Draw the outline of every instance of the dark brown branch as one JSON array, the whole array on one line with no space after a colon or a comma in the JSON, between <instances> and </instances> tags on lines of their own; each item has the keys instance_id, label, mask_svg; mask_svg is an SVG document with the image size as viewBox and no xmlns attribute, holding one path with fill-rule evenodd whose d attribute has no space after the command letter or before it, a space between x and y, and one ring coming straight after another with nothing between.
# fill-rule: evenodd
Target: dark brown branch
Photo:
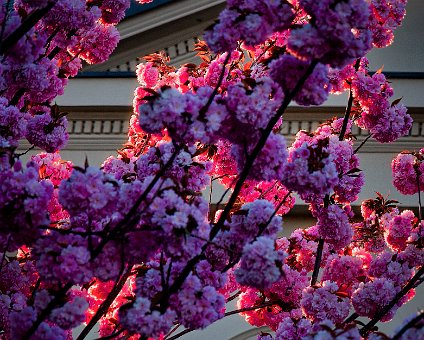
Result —
<instances>
[{"instance_id":1,"label":"dark brown branch","mask_svg":"<svg viewBox=\"0 0 424 340\"><path fill-rule=\"evenodd\" d=\"M24 336L23 339L30 339L32 336L37 330L40 325L50 314L55 308L60 307L63 302L64 302L64 298L68 290L72 287L72 283L67 283L65 286L58 291L53 299L48 304L46 308L41 311L38 317Z\"/></svg>"},{"instance_id":2,"label":"dark brown branch","mask_svg":"<svg viewBox=\"0 0 424 340\"><path fill-rule=\"evenodd\" d=\"M0 50L0 54L3 55L11 48L27 33L36 25L38 21L42 19L55 5L57 1L50 1L46 7L39 9L35 10L27 16L20 26L13 32L4 39L1 43Z\"/></svg>"},{"instance_id":3,"label":"dark brown branch","mask_svg":"<svg viewBox=\"0 0 424 340\"><path fill-rule=\"evenodd\" d=\"M226 299L226 303L227 303L233 300L239 296L242 292L240 290L238 291L231 296Z\"/></svg>"},{"instance_id":4,"label":"dark brown branch","mask_svg":"<svg viewBox=\"0 0 424 340\"><path fill-rule=\"evenodd\" d=\"M250 307L247 307L231 311L224 314L224 317L228 316L245 312L249 311L253 311L259 309L271 306L278 304L278 302L272 301L268 302L266 302L262 304Z\"/></svg>"},{"instance_id":5,"label":"dark brown branch","mask_svg":"<svg viewBox=\"0 0 424 340\"><path fill-rule=\"evenodd\" d=\"M310 285L313 286L317 283L322 257L323 250L324 246L324 239L322 238L320 238L318 242L316 257L315 263Z\"/></svg>"},{"instance_id":6,"label":"dark brown branch","mask_svg":"<svg viewBox=\"0 0 424 340\"><path fill-rule=\"evenodd\" d=\"M324 239L320 238L318 243L314 268L311 280L311 286L315 285L317 282L321 263L324 244ZM345 112L341 130L339 136L339 141L343 141L347 130L347 127L351 113L354 99L353 94L352 88L350 85L350 89L348 103ZM324 207L328 207L329 203L329 194L324 199ZM359 58L358 58L354 66L357 71L361 63Z\"/></svg>"},{"instance_id":7,"label":"dark brown branch","mask_svg":"<svg viewBox=\"0 0 424 340\"><path fill-rule=\"evenodd\" d=\"M111 291L98 309L96 313L90 321L82 331L76 340L81 340L85 338L100 319L108 310L110 306L116 298L125 284L128 278L131 274L131 268L129 268L125 274L118 280L114 286Z\"/></svg>"},{"instance_id":8,"label":"dark brown branch","mask_svg":"<svg viewBox=\"0 0 424 340\"><path fill-rule=\"evenodd\" d=\"M419 322L424 319L424 310L421 310L419 314L402 327L400 331L395 334L392 339L392 340L396 340L400 339L405 332Z\"/></svg>"},{"instance_id":9,"label":"dark brown branch","mask_svg":"<svg viewBox=\"0 0 424 340\"><path fill-rule=\"evenodd\" d=\"M243 312L256 310L259 309L278 304L278 302L265 302L265 303L255 306L243 308L228 312L224 314L224 318L231 315L238 314ZM166 339L168 340L174 340L181 337L182 336L193 331L195 331L195 329L187 329L169 338Z\"/></svg>"},{"instance_id":10,"label":"dark brown branch","mask_svg":"<svg viewBox=\"0 0 424 340\"><path fill-rule=\"evenodd\" d=\"M264 146L275 125L284 113L291 101L303 86L306 80L312 73L318 62L317 60L313 60L305 72L305 73L299 80L295 87L284 99L282 104L273 118L269 121L267 126L263 132L257 144L250 155L246 160L246 163L242 171L226 206L218 221L212 229L210 233L211 242L221 229L230 213L231 210L236 201L246 179L255 160ZM171 294L176 292L180 289L186 278L190 273L196 264L203 258L203 254L206 249L206 246L204 246L201 253L190 259L172 285L161 300L161 309L162 311L166 310L168 304L167 300Z\"/></svg>"},{"instance_id":11,"label":"dark brown branch","mask_svg":"<svg viewBox=\"0 0 424 340\"><path fill-rule=\"evenodd\" d=\"M416 273L413 277L403 288L399 293L397 293L393 300L383 308L375 314L375 315L360 331L361 336L365 337L370 331L381 319L384 316L397 304L400 299L408 293L410 289L414 288L415 284L421 277L424 273L424 266L422 266Z\"/></svg>"},{"instance_id":12,"label":"dark brown branch","mask_svg":"<svg viewBox=\"0 0 424 340\"><path fill-rule=\"evenodd\" d=\"M219 88L221 85L225 74L226 68L227 63L228 63L232 53L228 53L224 61L220 75L217 83L214 89L205 106L200 109L199 114L199 118L200 120L204 119L205 116L209 108L218 92Z\"/></svg>"},{"instance_id":13,"label":"dark brown branch","mask_svg":"<svg viewBox=\"0 0 424 340\"><path fill-rule=\"evenodd\" d=\"M347 128L348 123L352 109L354 97L353 96L352 86L350 85L349 97L347 106L345 111L343 123L339 136L339 140L342 141L344 138ZM356 71L359 69L360 63L361 58L358 58L355 63L354 67Z\"/></svg>"},{"instance_id":14,"label":"dark brown branch","mask_svg":"<svg viewBox=\"0 0 424 340\"><path fill-rule=\"evenodd\" d=\"M276 115L270 120L262 135L252 152L246 160L246 163L241 173L228 202L216 225L211 229L210 238L213 239L222 227L239 195L245 181L246 180L255 160L264 146L275 125L284 113L294 96L300 91L306 80L312 73L318 62L313 60L303 76L299 80L294 89L285 97L283 102L277 111Z\"/></svg>"}]
</instances>

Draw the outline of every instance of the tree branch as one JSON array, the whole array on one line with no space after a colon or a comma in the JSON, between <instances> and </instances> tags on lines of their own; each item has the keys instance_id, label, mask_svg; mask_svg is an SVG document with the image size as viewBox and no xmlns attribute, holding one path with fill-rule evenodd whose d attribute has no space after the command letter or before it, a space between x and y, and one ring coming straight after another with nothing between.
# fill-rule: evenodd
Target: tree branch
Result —
<instances>
[{"instance_id":1,"label":"tree branch","mask_svg":"<svg viewBox=\"0 0 424 340\"><path fill-rule=\"evenodd\" d=\"M379 311L374 316L360 331L361 336L365 337L370 331L380 320L384 316L390 311L403 296L407 294L409 290L413 288L415 284L420 278L424 273L424 266L422 266L416 273L413 277L394 298L392 301Z\"/></svg>"},{"instance_id":2,"label":"tree branch","mask_svg":"<svg viewBox=\"0 0 424 340\"><path fill-rule=\"evenodd\" d=\"M316 257L315 263L314 264L314 268L312 276L310 285L313 286L317 283L320 267L322 259L322 255L324 246L324 239L322 238L320 238L318 242Z\"/></svg>"},{"instance_id":3,"label":"tree branch","mask_svg":"<svg viewBox=\"0 0 424 340\"><path fill-rule=\"evenodd\" d=\"M212 241L224 224L240 192L252 166L255 160L264 146L275 125L284 113L294 96L300 91L306 80L312 73L318 62L317 60L312 60L311 63L292 91L286 95L281 106L279 108L273 118L269 121L258 142L249 157L247 157L245 165L234 188L234 190L227 203L224 210L215 226L211 230L209 238ZM161 302L162 304L162 310L166 309L168 302L167 300L171 294L176 292L180 289L186 278L197 263L203 258L203 254L207 247L203 245L201 253L189 260L168 291L168 294L164 294Z\"/></svg>"},{"instance_id":4,"label":"tree branch","mask_svg":"<svg viewBox=\"0 0 424 340\"><path fill-rule=\"evenodd\" d=\"M98 309L96 313L90 321L82 331L77 338L77 340L83 340L88 334L100 319L108 310L110 306L116 298L125 284L128 278L131 275L132 265L127 271L116 283L106 298Z\"/></svg>"},{"instance_id":5,"label":"tree branch","mask_svg":"<svg viewBox=\"0 0 424 340\"><path fill-rule=\"evenodd\" d=\"M72 286L72 284L71 283L67 283L63 288L59 289L54 298L48 304L46 308L41 311L38 317L34 323L32 325L23 338L24 339L30 339L32 336L37 330L41 323L50 315L51 311L60 306L63 301L63 299L67 292Z\"/></svg>"},{"instance_id":6,"label":"tree branch","mask_svg":"<svg viewBox=\"0 0 424 340\"><path fill-rule=\"evenodd\" d=\"M251 311L259 309L278 304L278 302L273 301L275 302L266 302L262 304L250 307L243 308L228 312L225 313L224 316L225 317L236 314L243 313L241 312ZM168 340L174 340L186 334L196 330L197 329L187 329L169 338L166 339Z\"/></svg>"},{"instance_id":7,"label":"tree branch","mask_svg":"<svg viewBox=\"0 0 424 340\"><path fill-rule=\"evenodd\" d=\"M13 32L9 35L1 42L0 49L0 54L3 55L11 48L27 33L36 25L38 21L44 17L55 5L57 1L50 1L46 7L39 9L35 10L27 16L20 26Z\"/></svg>"},{"instance_id":8,"label":"tree branch","mask_svg":"<svg viewBox=\"0 0 424 340\"><path fill-rule=\"evenodd\" d=\"M392 339L392 340L396 340L400 339L405 332L410 328L423 319L424 319L424 310L421 310L418 315L407 323L407 324L402 327L400 331L395 334Z\"/></svg>"}]
</instances>

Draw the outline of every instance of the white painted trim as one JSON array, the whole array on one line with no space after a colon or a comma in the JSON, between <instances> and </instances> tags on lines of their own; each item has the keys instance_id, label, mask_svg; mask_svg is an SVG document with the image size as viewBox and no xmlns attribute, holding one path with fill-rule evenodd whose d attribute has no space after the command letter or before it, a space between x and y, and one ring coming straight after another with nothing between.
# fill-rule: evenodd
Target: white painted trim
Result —
<instances>
[{"instance_id":1,"label":"white painted trim","mask_svg":"<svg viewBox=\"0 0 424 340\"><path fill-rule=\"evenodd\" d=\"M70 79L68 85L65 89L64 95L57 97L56 101L58 105L67 106L131 106L133 98L133 93L138 84L135 78L78 78ZM390 84L394 87L395 94L394 99L403 96L402 102L409 107L424 108L424 79L392 79ZM323 105L329 107L344 107L347 102L347 93L338 96L332 95L329 98ZM294 103L291 107L300 107ZM307 107L304 112L308 112Z\"/></svg>"},{"instance_id":2,"label":"white painted trim","mask_svg":"<svg viewBox=\"0 0 424 340\"><path fill-rule=\"evenodd\" d=\"M122 39L126 39L137 34L150 30L188 16L204 10L208 10L211 8L225 3L225 0L186 0L182 1L176 1L149 11L147 12L125 20L117 26Z\"/></svg>"}]
</instances>

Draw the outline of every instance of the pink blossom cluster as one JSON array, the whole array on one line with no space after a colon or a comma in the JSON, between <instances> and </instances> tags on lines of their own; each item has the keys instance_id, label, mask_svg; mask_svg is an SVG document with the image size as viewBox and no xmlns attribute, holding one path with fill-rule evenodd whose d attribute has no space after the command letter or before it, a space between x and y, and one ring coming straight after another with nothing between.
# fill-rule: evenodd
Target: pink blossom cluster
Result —
<instances>
[{"instance_id":1,"label":"pink blossom cluster","mask_svg":"<svg viewBox=\"0 0 424 340\"><path fill-rule=\"evenodd\" d=\"M130 6L130 0L102 1L81 0L37 1L18 0L13 2L13 7L7 2L3 1L0 13L2 28L2 40L10 38L23 27L26 17L46 11L40 20L24 31L24 35L4 51L0 69L0 92L2 105L1 126L8 129L7 142L11 145L3 147L16 147L18 138L25 137L32 144L48 152L53 152L64 147L68 141L66 116L58 112L58 107L50 105L55 97L62 94L68 78L76 75L82 67L82 61L97 63L105 61L115 48L119 39L119 34L114 25L123 18L125 10ZM14 106L22 112L17 116L22 116L18 124L7 116Z\"/></svg>"},{"instance_id":2,"label":"pink blossom cluster","mask_svg":"<svg viewBox=\"0 0 424 340\"><path fill-rule=\"evenodd\" d=\"M141 334L148 334L152 337L156 338L158 337L171 327L175 317L175 312L170 310L165 313L160 313L160 311L151 311L150 304L150 300L146 298L137 298L132 305L121 309L119 315L121 323L126 329L132 333Z\"/></svg>"},{"instance_id":3,"label":"pink blossom cluster","mask_svg":"<svg viewBox=\"0 0 424 340\"><path fill-rule=\"evenodd\" d=\"M371 34L369 30L364 29L369 23L369 6L367 2L363 0L351 0L340 3L338 1L328 0L318 3L311 0L300 0L299 3L307 15L310 15L311 20L298 28L293 30L288 42L288 47L291 52L301 59L316 59L324 63L332 66L341 67L359 57L363 56L371 47Z\"/></svg>"},{"instance_id":4,"label":"pink blossom cluster","mask_svg":"<svg viewBox=\"0 0 424 340\"><path fill-rule=\"evenodd\" d=\"M308 137L304 131L300 131L297 135L296 140L289 149L289 154L287 163L283 166L283 173L282 182L288 189L296 191L303 200L310 200L314 197L322 197L330 192L338 182L338 174L331 154L327 151L328 145L328 140L314 140Z\"/></svg>"},{"instance_id":5,"label":"pink blossom cluster","mask_svg":"<svg viewBox=\"0 0 424 340\"><path fill-rule=\"evenodd\" d=\"M251 202L257 199L265 199L273 203L276 209L278 208L277 214L284 214L288 212L294 204L294 199L290 194L286 187L281 184L278 180L268 182L249 179L244 184L239 196L240 202L246 203ZM216 145L216 150L212 160L213 160L213 172L218 179L220 183L227 187L234 186L237 173L237 164L231 152L231 144L228 142L220 139ZM278 150L279 154L285 150Z\"/></svg>"},{"instance_id":6,"label":"pink blossom cluster","mask_svg":"<svg viewBox=\"0 0 424 340\"><path fill-rule=\"evenodd\" d=\"M364 57L357 59L354 64L348 65L341 69L331 69L329 75L332 93L339 93L347 90L351 90L357 110L355 123L361 128L369 131L373 138L382 143L392 142L399 138L408 134L412 126L412 119L408 113L406 107L397 100L392 100L393 94L393 89L390 85L385 76L380 70L370 75L368 68L368 59Z\"/></svg>"},{"instance_id":7,"label":"pink blossom cluster","mask_svg":"<svg viewBox=\"0 0 424 340\"><path fill-rule=\"evenodd\" d=\"M352 304L356 312L361 316L373 317L377 311L378 311L392 300L396 296L397 291L392 281L384 278L376 278L375 280L365 283L360 283L357 289L353 292L352 299ZM393 309L383 317L381 321L389 321L393 316L396 309Z\"/></svg>"},{"instance_id":8,"label":"pink blossom cluster","mask_svg":"<svg viewBox=\"0 0 424 340\"><path fill-rule=\"evenodd\" d=\"M423 159L424 149L419 150L421 151L415 152L410 152L406 151L399 154L393 159L391 164L392 170L393 180L393 184L399 192L405 195L411 195L423 190L424 186L424 164L422 161Z\"/></svg>"},{"instance_id":9,"label":"pink blossom cluster","mask_svg":"<svg viewBox=\"0 0 424 340\"><path fill-rule=\"evenodd\" d=\"M39 237L41 231L36 228L39 226L46 226L51 222L48 213L48 209L49 202L53 194L53 186L51 182L47 180L39 181L38 170L34 163L29 163L27 167L23 168L22 164L18 160L11 168L2 170L0 174L1 191L2 193L0 200L0 214L1 218L0 227L0 236L2 240L2 251L14 251L26 244L30 244Z\"/></svg>"},{"instance_id":10,"label":"pink blossom cluster","mask_svg":"<svg viewBox=\"0 0 424 340\"><path fill-rule=\"evenodd\" d=\"M412 126L412 119L407 113L406 107L402 104L394 102L390 104L389 100L393 95L393 91L383 74L378 72L371 76L363 72L357 72L352 81L352 88L353 94L360 104L362 111L357 122L358 126L369 131L376 140L382 143L392 142L402 136L407 135Z\"/></svg>"},{"instance_id":11,"label":"pink blossom cluster","mask_svg":"<svg viewBox=\"0 0 424 340\"><path fill-rule=\"evenodd\" d=\"M270 119L274 116L284 97L280 87L268 77L264 77L251 81L255 84L250 86L245 83L239 83L229 86L227 90L227 94L225 102L228 110L233 113L238 121L242 125L251 125L258 129L264 129L267 125ZM263 100L268 97L267 101Z\"/></svg>"},{"instance_id":12,"label":"pink blossom cluster","mask_svg":"<svg viewBox=\"0 0 424 340\"><path fill-rule=\"evenodd\" d=\"M339 289L338 285L334 282L328 281L323 281L321 286L316 288L312 287L306 288L303 292L303 296L301 300L302 311L308 318L315 322L318 321L322 321L328 319L336 323L341 323L348 315L351 307L349 298L337 294Z\"/></svg>"},{"instance_id":13,"label":"pink blossom cluster","mask_svg":"<svg viewBox=\"0 0 424 340\"><path fill-rule=\"evenodd\" d=\"M62 92L68 78L77 74L83 63L105 62L120 38L116 27L129 5L129 0L80 0L38 1L17 0L8 14L4 5L0 11L4 37L11 37L31 15L46 11L42 18L11 46L4 44L0 66L0 185L2 192L0 199L0 329L5 339L71 339L72 329L84 323L100 325L100 337L164 339L177 324L189 330L203 329L226 315L226 301L237 298L238 311L251 325L271 327L277 339L355 339L376 337L372 329L345 320L352 308L359 316L373 318L391 301L395 306L381 321L389 321L399 307L414 297L414 288L395 301L396 294L421 272L424 259L423 223L410 210L398 211L396 202L379 195L362 203L360 217L351 208L365 182L355 149L352 122L369 131L380 142L390 142L407 133L412 122L404 107L397 102L389 103L394 92L380 71L370 77L364 55L373 45L385 45L403 17L404 1L324 0L229 1L217 24L205 35L209 43L197 42L196 50L203 63L174 68L163 53L147 56L135 74L140 85L135 91L127 144L99 168L75 166L55 153L67 143L65 114L51 101ZM283 112L292 99L302 106L323 104L330 92L352 91L353 111L348 108L345 119L333 119L311 132L300 131L289 149L280 131ZM396 186L405 186L408 194L421 190L421 152L400 155L393 163ZM293 231L289 237L280 237L282 218L294 206L293 192L299 194L317 220L314 226ZM211 206L201 194L209 184L212 190L216 179L231 191L228 205ZM25 168L15 150L21 137L50 153L35 154ZM260 339L272 339L271 335L263 334Z\"/></svg>"},{"instance_id":14,"label":"pink blossom cluster","mask_svg":"<svg viewBox=\"0 0 424 340\"><path fill-rule=\"evenodd\" d=\"M289 191L278 181L274 181L270 182L262 181L258 182L253 180L247 180L240 194L240 201L248 203L254 201L258 199L265 199L273 203L276 210L277 208L276 214L281 215L288 213L293 206L295 202L295 198L291 196Z\"/></svg>"},{"instance_id":15,"label":"pink blossom cluster","mask_svg":"<svg viewBox=\"0 0 424 340\"><path fill-rule=\"evenodd\" d=\"M0 285L2 292L1 299L0 323L2 328L6 333L8 338L24 338L26 333L30 328L36 319L54 299L54 295L59 289L53 285L49 286L44 284L37 290L33 290L34 284L35 286L40 279L35 269L33 261L27 259L18 253L18 261L7 262L2 264L2 273L0 277ZM83 297L74 295L72 291L66 296L61 307L56 309L48 316L48 320L41 322L33 337L36 339L67 339L71 333L71 329L81 324L85 318L85 312L88 306L87 300Z\"/></svg>"},{"instance_id":16,"label":"pink blossom cluster","mask_svg":"<svg viewBox=\"0 0 424 340\"><path fill-rule=\"evenodd\" d=\"M289 27L295 17L292 7L288 2L280 0L274 1L260 1L256 0L247 2L238 0L232 0L227 2L227 6L219 15L218 23L210 30L205 32L205 40L214 52L222 52L236 50L238 40L242 40L248 45L253 46L259 44L275 31L284 29Z\"/></svg>"},{"instance_id":17,"label":"pink blossom cluster","mask_svg":"<svg viewBox=\"0 0 424 340\"><path fill-rule=\"evenodd\" d=\"M304 229L295 229L287 240L282 239L278 240L283 243L289 242L285 245L288 255L287 262L290 266L290 267L299 271L305 270L309 272L313 270L315 261L318 242L319 236L318 231L316 226ZM324 244L322 259L322 265L325 266L329 253L329 244Z\"/></svg>"},{"instance_id":18,"label":"pink blossom cluster","mask_svg":"<svg viewBox=\"0 0 424 340\"><path fill-rule=\"evenodd\" d=\"M211 87L203 87L197 91L197 95L189 93L183 94L172 88L166 88L158 95L158 99L146 104L140 106L140 114L139 119L141 127L147 132L152 133L159 133L166 127L171 137L177 141L186 142L199 140L204 143L209 143L214 141L223 121L228 113L223 105L216 102L211 103L207 107L208 99L212 92Z\"/></svg>"},{"instance_id":19,"label":"pink blossom cluster","mask_svg":"<svg viewBox=\"0 0 424 340\"><path fill-rule=\"evenodd\" d=\"M49 107L35 106L30 111L32 117L28 120L26 138L31 144L40 148L48 152L54 152L63 148L66 144L68 140L67 125L67 121L65 117L56 118L52 117Z\"/></svg>"},{"instance_id":20,"label":"pink blossom cluster","mask_svg":"<svg viewBox=\"0 0 424 340\"><path fill-rule=\"evenodd\" d=\"M374 46L380 48L385 47L393 43L394 37L393 31L399 26L400 26L405 15L405 8L408 0L397 0L393 1L381 0L373 0L370 4L370 9L371 11L369 28L372 33L372 41Z\"/></svg>"},{"instance_id":21,"label":"pink blossom cluster","mask_svg":"<svg viewBox=\"0 0 424 340\"><path fill-rule=\"evenodd\" d=\"M409 263L403 260L399 255L399 258L396 254L389 251L385 251L380 254L370 262L368 273L369 276L375 278L385 278L391 280L395 285L400 287L404 285L413 275L413 271L409 265Z\"/></svg>"},{"instance_id":22,"label":"pink blossom cluster","mask_svg":"<svg viewBox=\"0 0 424 340\"><path fill-rule=\"evenodd\" d=\"M270 70L270 75L273 80L281 86L286 96L292 93L299 81L305 73L310 63L306 61L297 58L291 55L286 54L271 62L269 66ZM325 102L331 89L328 78L328 67L323 64L318 64L314 69L312 74L307 79L299 92L294 96L294 100L300 105L306 106L315 105L320 105ZM285 73L281 71L285 69Z\"/></svg>"},{"instance_id":23,"label":"pink blossom cluster","mask_svg":"<svg viewBox=\"0 0 424 340\"><path fill-rule=\"evenodd\" d=\"M276 134L271 134L267 140L265 145L256 159L253 165L253 169L249 172L249 178L259 181L266 181L281 180L284 176L284 166L286 162L288 153L286 147L285 139L282 135ZM237 163L239 171L243 169L246 163L246 153L249 154L253 151L251 147L246 150L242 145L234 145L232 149L232 153Z\"/></svg>"},{"instance_id":24,"label":"pink blossom cluster","mask_svg":"<svg viewBox=\"0 0 424 340\"><path fill-rule=\"evenodd\" d=\"M8 101L4 98L0 98L0 126L2 133L0 137L0 144L2 148L13 147L17 147L19 139L25 136L27 127L27 123L29 118L29 114L25 112L21 112L17 107L8 105Z\"/></svg>"},{"instance_id":25,"label":"pink blossom cluster","mask_svg":"<svg viewBox=\"0 0 424 340\"><path fill-rule=\"evenodd\" d=\"M275 340L294 339L299 340L303 339L310 333L312 328L310 320L303 318L299 319L299 320L287 317L282 320L278 328L275 335Z\"/></svg>"},{"instance_id":26,"label":"pink blossom cluster","mask_svg":"<svg viewBox=\"0 0 424 340\"><path fill-rule=\"evenodd\" d=\"M385 234L386 242L391 249L394 250L400 251L405 249L407 245L407 241L410 236L411 235L415 220L415 216L413 212L409 210L406 210L401 213L397 211L383 215L381 219L381 223L385 229Z\"/></svg>"},{"instance_id":27,"label":"pink blossom cluster","mask_svg":"<svg viewBox=\"0 0 424 340\"><path fill-rule=\"evenodd\" d=\"M341 141L338 136L341 132L341 128L343 124L343 119L336 119L331 122L321 125L316 131L316 139L321 139L328 138L328 152L333 155L333 160L339 175L339 183L334 188L335 200L340 203L350 203L356 201L359 193L365 182L363 172L359 169L360 163L359 157L353 152L353 141L350 135L351 133L352 121L348 121L346 126L345 139ZM309 138L304 133L303 138Z\"/></svg>"},{"instance_id":28,"label":"pink blossom cluster","mask_svg":"<svg viewBox=\"0 0 424 340\"><path fill-rule=\"evenodd\" d=\"M130 1L126 0L117 0L119 1L111 0L103 0L100 7L99 7L102 12L102 22L109 24L116 24L120 22L124 18L125 12L130 6Z\"/></svg>"},{"instance_id":29,"label":"pink blossom cluster","mask_svg":"<svg viewBox=\"0 0 424 340\"><path fill-rule=\"evenodd\" d=\"M74 170L69 179L62 181L59 190L59 201L70 215L70 222L75 227L85 229L89 228L95 231L102 230L107 223L115 218L111 213L114 211L119 192L119 185L113 181L112 177L104 174L103 172L93 167L89 167L83 171ZM116 212L115 215L120 214Z\"/></svg>"},{"instance_id":30,"label":"pink blossom cluster","mask_svg":"<svg viewBox=\"0 0 424 340\"><path fill-rule=\"evenodd\" d=\"M281 264L283 259L282 254L275 252L273 240L263 236L258 238L251 244L246 245L243 250L243 253L240 260L240 267L235 272L237 282L243 285L261 289L268 288L273 283L277 281L280 277L281 273L279 269L276 265L279 261ZM262 275L257 275L257 271L261 271Z\"/></svg>"},{"instance_id":31,"label":"pink blossom cluster","mask_svg":"<svg viewBox=\"0 0 424 340\"><path fill-rule=\"evenodd\" d=\"M296 139L289 151L289 157L288 161L284 166L282 182L290 189L297 191L302 199L309 201L314 197L322 197L334 189L335 199L337 202L344 203L352 202L356 200L361 189L364 184L364 176L359 168L359 157L353 153L353 141L349 138L343 140L339 140L338 133L340 133L341 119L320 126L313 134L309 134L302 130L298 132ZM347 136L350 132L349 123L347 131Z\"/></svg>"},{"instance_id":32,"label":"pink blossom cluster","mask_svg":"<svg viewBox=\"0 0 424 340\"><path fill-rule=\"evenodd\" d=\"M243 205L237 215L233 215L224 232L221 232L216 238L216 245L211 245L207 250L206 254L208 259L216 269L222 269L229 265L237 263L242 255L246 245L254 241L258 236L262 235L267 237L272 240L266 240L256 245L253 249L264 247L270 243L281 229L282 223L280 216L274 216L275 209L272 203L262 199L259 199L253 202ZM277 261L278 257L270 248L267 253ZM264 262L269 258L265 255ZM276 272L273 272L274 277ZM252 265L254 263L248 262Z\"/></svg>"},{"instance_id":33,"label":"pink blossom cluster","mask_svg":"<svg viewBox=\"0 0 424 340\"><path fill-rule=\"evenodd\" d=\"M410 236L407 241L407 245L404 251L399 254L401 260L406 261L410 267L416 267L423 263L424 257L424 246L423 248L424 240L424 233L423 235L424 228L424 224L421 220L416 226L415 224Z\"/></svg>"},{"instance_id":34,"label":"pink blossom cluster","mask_svg":"<svg viewBox=\"0 0 424 340\"><path fill-rule=\"evenodd\" d=\"M317 227L319 235L327 242L331 244L334 249L338 250L350 244L353 234L353 230L351 225L349 222L349 207L342 208L337 205L330 205L328 208L324 207L317 209L314 213L317 218Z\"/></svg>"},{"instance_id":35,"label":"pink blossom cluster","mask_svg":"<svg viewBox=\"0 0 424 340\"><path fill-rule=\"evenodd\" d=\"M35 163L38 167L38 171L39 179L42 180L51 181L54 187L53 195L49 203L48 208L51 221L56 222L62 220L68 219L69 215L67 211L63 209L62 205L59 202L59 186L62 181L69 178L72 171L73 164L70 161L62 160L59 153L41 153L31 157L31 161Z\"/></svg>"}]
</instances>

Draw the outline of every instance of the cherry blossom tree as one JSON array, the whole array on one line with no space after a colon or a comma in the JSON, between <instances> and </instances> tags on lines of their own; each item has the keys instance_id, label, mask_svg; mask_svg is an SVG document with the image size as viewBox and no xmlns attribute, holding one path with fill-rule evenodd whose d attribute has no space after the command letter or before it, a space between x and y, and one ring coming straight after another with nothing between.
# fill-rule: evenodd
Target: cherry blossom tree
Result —
<instances>
[{"instance_id":1,"label":"cherry blossom tree","mask_svg":"<svg viewBox=\"0 0 424 340\"><path fill-rule=\"evenodd\" d=\"M98 322L102 339L176 339L193 330L204 328L226 316L239 313L253 326L268 326L274 333L258 335L260 339L386 339L374 325L392 320L398 308L414 297L414 288L424 280L424 239L422 214L400 209L381 195L361 203L361 214L355 214L352 207L365 182L360 166L360 149L365 142L355 147L352 125L368 131L370 137L381 143L389 143L408 133L413 122L404 105L393 99L393 89L382 72L370 73L366 53L392 44L393 34L405 15L406 0L250 0L230 0L213 27L204 33L205 42L197 43L196 50L203 63L171 67L166 56L157 53L146 57L136 70L140 85L135 92L127 144L99 168L89 166L79 167L61 158L59 150L67 144L66 115L53 103L71 77L76 76L83 63L103 63L119 42L116 26L131 3L126 0L3 0L0 15L0 188L0 336L7 339L84 339ZM324 123L313 132L299 131L290 146L279 132L288 105L293 101L304 107L323 104L329 95L348 91L349 97L344 116ZM394 184L403 194L416 195L421 206L420 192L424 189L423 150L402 152L392 162ZM284 217L294 205L294 192L308 205L316 224L281 238ZM423 312L408 318L392 336L396 339L417 339L423 336ZM207 186L219 181L230 193L213 206L201 195ZM26 138L34 148L44 149L24 165L17 150L21 138ZM237 299L238 310L226 311L226 302ZM72 334L73 328L85 324L80 334Z\"/></svg>"}]
</instances>

